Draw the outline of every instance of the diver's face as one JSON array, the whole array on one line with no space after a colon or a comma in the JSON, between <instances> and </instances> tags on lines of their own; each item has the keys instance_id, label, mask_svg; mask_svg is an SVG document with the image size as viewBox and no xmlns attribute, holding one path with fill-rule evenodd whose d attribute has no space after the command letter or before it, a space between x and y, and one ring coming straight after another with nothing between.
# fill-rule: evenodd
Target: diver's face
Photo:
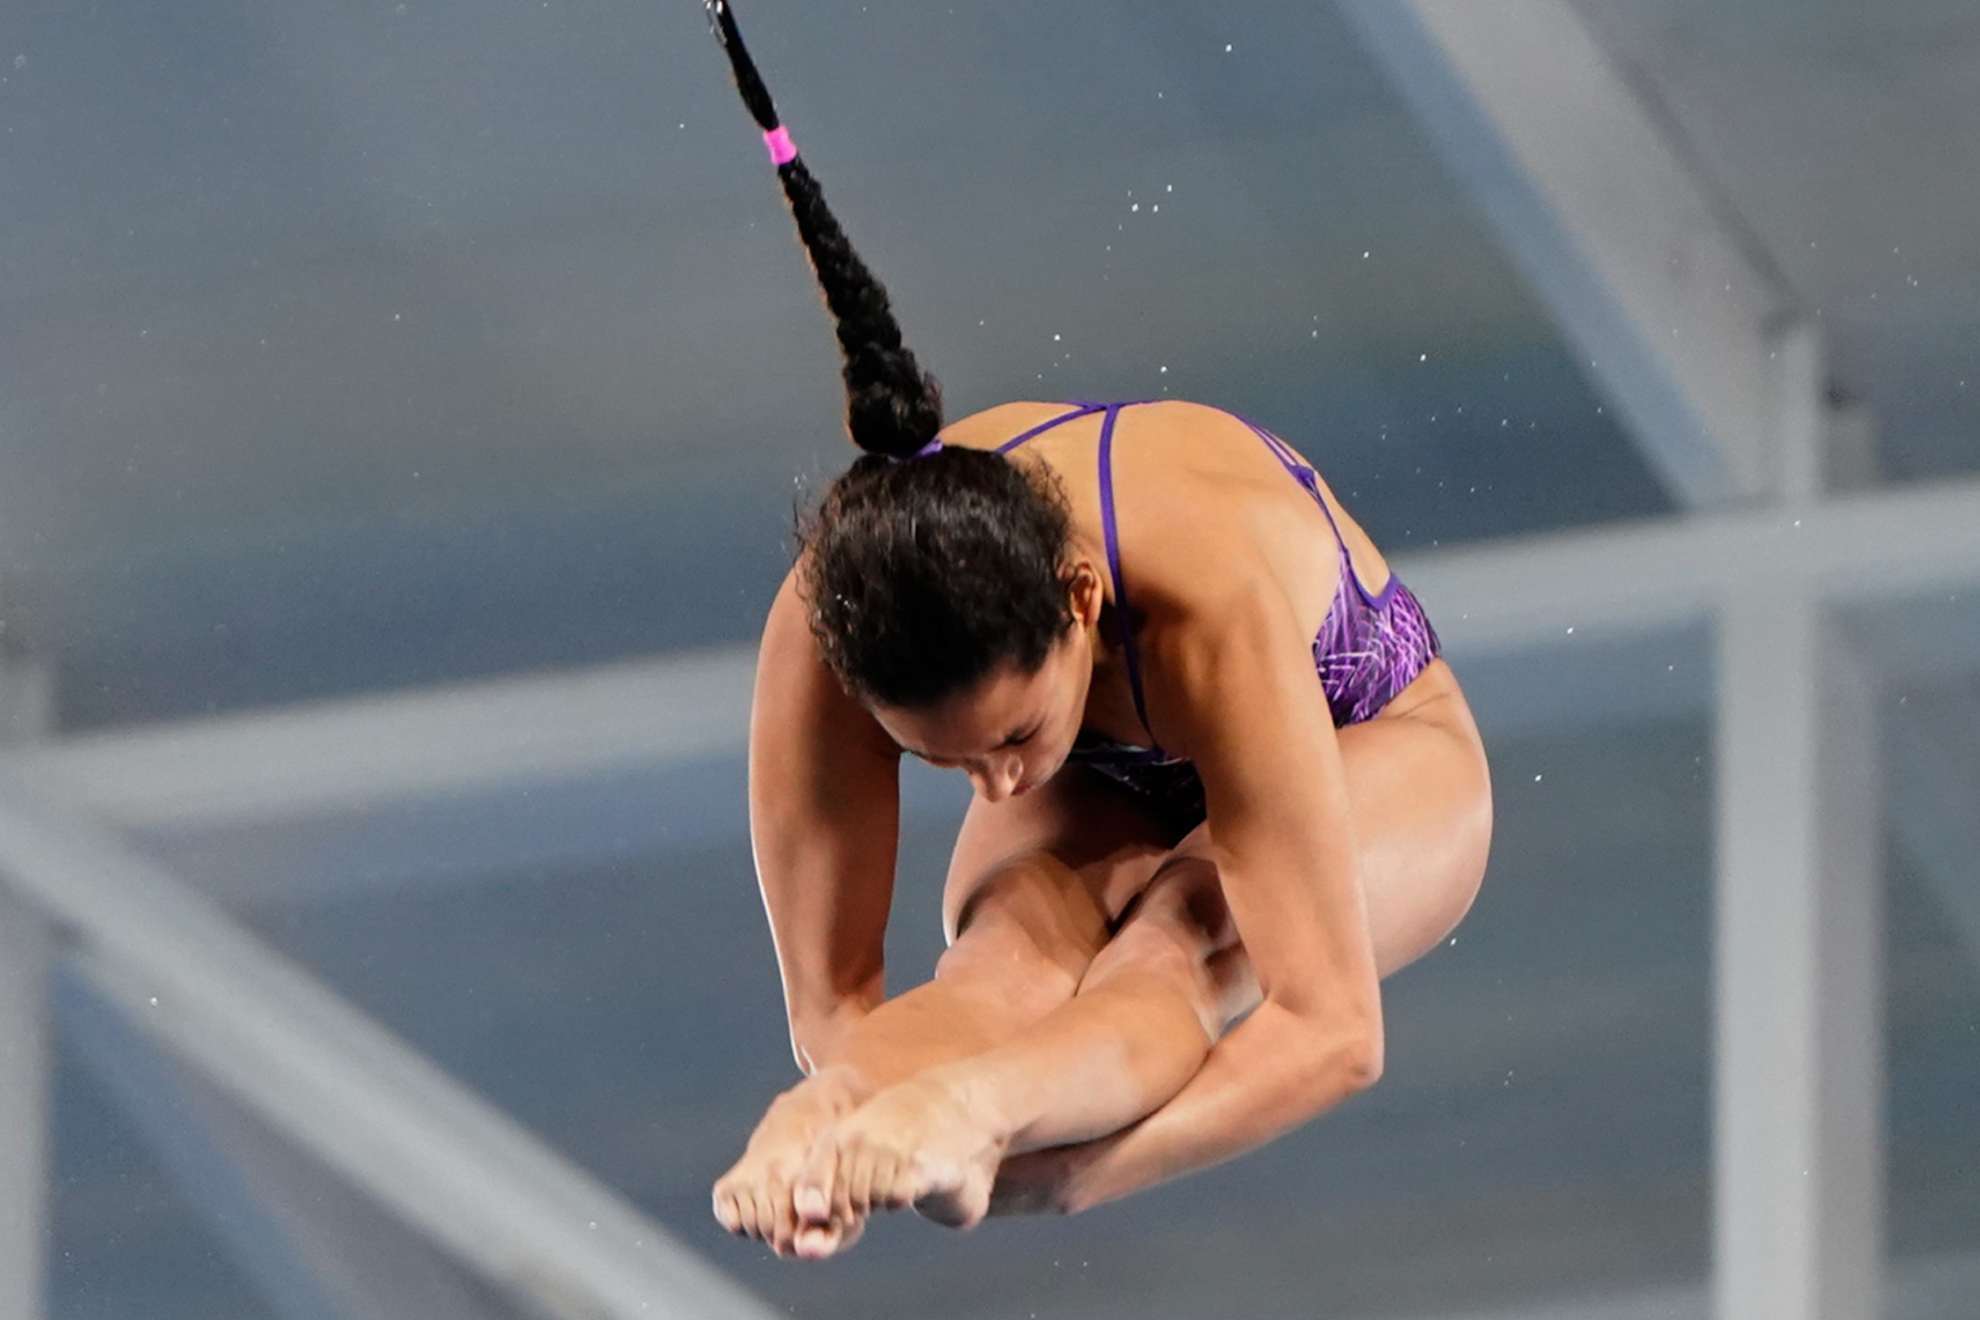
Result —
<instances>
[{"instance_id":1,"label":"diver's face","mask_svg":"<svg viewBox=\"0 0 1980 1320\"><path fill-rule=\"evenodd\" d=\"M968 690L927 708L876 707L872 713L885 730L903 749L938 767L960 769L968 774L978 796L993 804L1028 792L1050 779L1064 764L1081 726L1092 667L1082 631L1076 625L1063 634L1035 673L1026 675L1013 664L1000 667Z\"/></svg>"},{"instance_id":2,"label":"diver's face","mask_svg":"<svg viewBox=\"0 0 1980 1320\"><path fill-rule=\"evenodd\" d=\"M1068 586L1073 619L1035 672L1028 674L1012 663L996 669L974 686L946 700L921 708L875 706L871 713L898 745L934 766L964 770L979 796L992 804L1029 792L1047 781L1065 765L1082 725L1094 664L1093 637L1101 606L1100 582L1090 563L1075 567Z\"/></svg>"}]
</instances>

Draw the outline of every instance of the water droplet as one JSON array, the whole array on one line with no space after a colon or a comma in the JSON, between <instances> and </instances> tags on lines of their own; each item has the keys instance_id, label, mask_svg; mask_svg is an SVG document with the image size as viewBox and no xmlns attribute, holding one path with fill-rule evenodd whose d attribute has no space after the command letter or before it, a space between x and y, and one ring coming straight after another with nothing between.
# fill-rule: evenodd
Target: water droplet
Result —
<instances>
[{"instance_id":1,"label":"water droplet","mask_svg":"<svg viewBox=\"0 0 1980 1320\"><path fill-rule=\"evenodd\" d=\"M13 67L18 71L26 68L28 61L26 55L24 54L17 54L13 61Z\"/></svg>"}]
</instances>

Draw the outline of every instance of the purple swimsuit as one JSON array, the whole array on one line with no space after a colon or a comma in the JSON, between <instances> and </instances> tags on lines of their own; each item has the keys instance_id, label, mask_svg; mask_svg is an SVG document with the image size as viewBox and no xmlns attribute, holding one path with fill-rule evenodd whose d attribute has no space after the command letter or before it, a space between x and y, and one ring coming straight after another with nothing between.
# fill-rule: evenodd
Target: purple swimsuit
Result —
<instances>
[{"instance_id":1,"label":"purple swimsuit","mask_svg":"<svg viewBox=\"0 0 1980 1320\"><path fill-rule=\"evenodd\" d=\"M1380 594L1370 594L1355 575L1337 524L1319 491L1314 470L1300 462L1283 441L1245 418L1237 417L1271 449L1286 471L1312 495L1334 531L1341 559L1340 586L1311 648L1316 668L1336 728L1371 719L1441 654L1440 640L1418 601L1393 573ZM1203 786L1191 763L1156 746L1137 747L1081 732L1069 759L1088 765L1141 795L1181 835L1205 819ZM1116 422L1122 409L1155 400L1116 403L1076 402L1066 405L1075 410L1027 431L998 447L1004 454L1060 424L1104 412L1098 452L1101 503L1106 549L1114 585L1120 638L1137 715L1155 743L1148 721L1120 559L1111 469L1111 450Z\"/></svg>"}]
</instances>

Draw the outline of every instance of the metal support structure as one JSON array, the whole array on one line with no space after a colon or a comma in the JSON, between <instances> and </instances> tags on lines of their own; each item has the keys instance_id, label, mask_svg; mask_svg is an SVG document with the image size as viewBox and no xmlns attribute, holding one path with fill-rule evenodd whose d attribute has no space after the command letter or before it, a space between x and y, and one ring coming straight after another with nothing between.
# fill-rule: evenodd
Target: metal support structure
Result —
<instances>
[{"instance_id":1,"label":"metal support structure","mask_svg":"<svg viewBox=\"0 0 1980 1320\"><path fill-rule=\"evenodd\" d=\"M63 977L58 997L61 1024L74 1052L146 1140L149 1149L177 1185L186 1204L199 1215L281 1320L358 1320L334 1304L280 1222L246 1182L236 1161L219 1145L193 1109L186 1076L143 1032L71 973Z\"/></svg>"},{"instance_id":2,"label":"metal support structure","mask_svg":"<svg viewBox=\"0 0 1980 1320\"><path fill-rule=\"evenodd\" d=\"M278 822L413 800L528 788L730 754L742 745L755 660L753 647L736 647L684 657L625 663L566 674L474 684L85 735L0 756L0 767L121 828L192 830ZM1830 498L1804 508L1720 513L1531 536L1390 559L1430 609L1445 643L1469 660L1522 654L1575 628L1582 635L1677 626L1712 616L1722 592L1815 591L1840 606L1980 583L1980 479ZM1907 668L1886 679L1945 677L1971 666L1967 655L1920 647L1900 657ZM1507 580L1524 584L1516 597L1502 591ZM1492 610L1472 612L1473 603L1489 599Z\"/></svg>"},{"instance_id":3,"label":"metal support structure","mask_svg":"<svg viewBox=\"0 0 1980 1320\"><path fill-rule=\"evenodd\" d=\"M68 962L93 992L263 1120L505 1292L551 1316L768 1318L767 1309L632 1207L249 935L164 871L102 834L55 800L10 776L0 775L0 869L18 895L69 931Z\"/></svg>"},{"instance_id":4,"label":"metal support structure","mask_svg":"<svg viewBox=\"0 0 1980 1320\"><path fill-rule=\"evenodd\" d=\"M50 1101L53 1061L49 1008L49 977L55 954L56 931L40 912L11 888L4 863L0 863L0 1316L34 1320L45 1314L46 1260L50 1227L48 1204L52 1150ZM0 593L0 752L15 752L44 736L52 725L54 687L51 668L29 654L19 629L9 616L7 597Z\"/></svg>"},{"instance_id":5,"label":"metal support structure","mask_svg":"<svg viewBox=\"0 0 1980 1320\"><path fill-rule=\"evenodd\" d=\"M1348 10L1627 421L1630 432L1681 503L1697 508L1769 500L1776 525L1799 534L1832 491L1863 486L1875 475L1869 416L1831 401L1821 339L1756 240L1700 173L1653 92L1606 52L1565 0L1487 7L1456 0L1353 0ZM1777 575L1730 557L1700 567L1725 593L1720 612L1716 1097L1717 1313L1726 1319L1853 1320L1881 1310L1881 948L1882 852L1873 697L1834 618L1837 577ZM1708 522L1686 532L1716 540Z\"/></svg>"},{"instance_id":6,"label":"metal support structure","mask_svg":"<svg viewBox=\"0 0 1980 1320\"><path fill-rule=\"evenodd\" d=\"M47 1211L51 1147L50 1083L52 1064L47 996L54 932L40 914L9 889L4 873L0 873L0 1316L33 1320L44 1315L46 1243L50 1229Z\"/></svg>"},{"instance_id":7,"label":"metal support structure","mask_svg":"<svg viewBox=\"0 0 1980 1320\"><path fill-rule=\"evenodd\" d=\"M1882 1311L1882 876L1881 789L1872 685L1852 641L1819 601L1804 595L1729 601L1721 622L1715 972L1718 989L1716 1119L1716 1315L1744 1320L1866 1320Z\"/></svg>"},{"instance_id":8,"label":"metal support structure","mask_svg":"<svg viewBox=\"0 0 1980 1320\"><path fill-rule=\"evenodd\" d=\"M1583 353L1592 373L1636 434L1649 438L1646 454L1669 486L1695 505L1766 496L1779 488L1781 459L1772 425L1777 394L1776 338L1791 322L1790 309L1763 253L1692 169L1652 103L1638 96L1567 0L1523 0L1513 7L1460 0L1348 0L1345 11L1490 220L1508 251Z\"/></svg>"},{"instance_id":9,"label":"metal support structure","mask_svg":"<svg viewBox=\"0 0 1980 1320\"><path fill-rule=\"evenodd\" d=\"M259 1122L198 1075L174 1061L155 1041L71 972L57 982L60 1022L79 1056L139 1129L192 1210L197 1212L282 1320L494 1320L496 1314L414 1233Z\"/></svg>"},{"instance_id":10,"label":"metal support structure","mask_svg":"<svg viewBox=\"0 0 1980 1320\"><path fill-rule=\"evenodd\" d=\"M360 810L422 796L566 780L623 766L671 762L732 747L746 713L755 664L736 661L748 652L726 649L540 675L496 679L408 694L386 694L126 731L79 735L55 745L25 749L16 765L29 782L54 786L75 806L106 814L127 828L243 823L337 809Z\"/></svg>"}]
</instances>

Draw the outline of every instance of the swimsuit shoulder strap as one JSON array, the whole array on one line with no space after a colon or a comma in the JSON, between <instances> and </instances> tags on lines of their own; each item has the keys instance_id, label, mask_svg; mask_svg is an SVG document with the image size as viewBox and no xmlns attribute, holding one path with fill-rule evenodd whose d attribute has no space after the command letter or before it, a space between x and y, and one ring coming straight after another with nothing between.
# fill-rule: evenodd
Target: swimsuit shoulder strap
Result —
<instances>
[{"instance_id":1,"label":"swimsuit shoulder strap","mask_svg":"<svg viewBox=\"0 0 1980 1320\"><path fill-rule=\"evenodd\" d=\"M1336 519L1318 487L1317 474L1312 467L1300 461L1287 444L1272 433L1246 418L1232 413L1268 446L1281 464L1309 494L1325 516L1336 540L1342 569L1343 585L1350 582L1363 601L1377 607L1385 605L1393 593L1395 578L1391 572L1390 583L1379 596L1369 594L1353 569L1352 561Z\"/></svg>"},{"instance_id":2,"label":"swimsuit shoulder strap","mask_svg":"<svg viewBox=\"0 0 1980 1320\"><path fill-rule=\"evenodd\" d=\"M1107 405L1096 403L1078 403L1073 405L1073 410L1032 428L998 446L995 452L1003 454L1011 451L1037 436L1062 424L1103 410Z\"/></svg>"},{"instance_id":3,"label":"swimsuit shoulder strap","mask_svg":"<svg viewBox=\"0 0 1980 1320\"><path fill-rule=\"evenodd\" d=\"M1098 451L1099 484L1104 536L1110 572L1114 582L1119 640L1122 647L1137 716L1159 753L1160 749L1148 720L1131 620L1131 609L1120 561L1118 530L1111 471L1111 450L1116 421L1124 404L1106 405Z\"/></svg>"}]
</instances>

